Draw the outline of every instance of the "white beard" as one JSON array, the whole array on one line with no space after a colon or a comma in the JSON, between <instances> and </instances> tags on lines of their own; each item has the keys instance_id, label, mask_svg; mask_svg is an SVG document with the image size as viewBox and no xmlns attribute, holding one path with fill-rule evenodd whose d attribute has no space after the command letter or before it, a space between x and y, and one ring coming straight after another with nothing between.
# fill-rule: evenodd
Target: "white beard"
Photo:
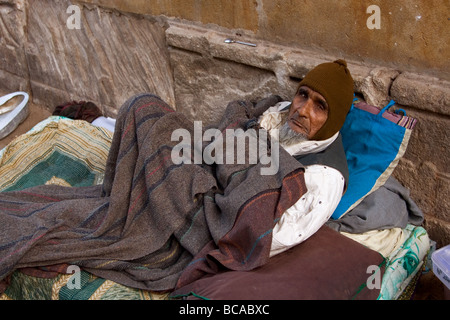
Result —
<instances>
[{"instance_id":1,"label":"white beard","mask_svg":"<svg viewBox=\"0 0 450 320\"><path fill-rule=\"evenodd\" d=\"M284 122L284 124L280 127L279 132L279 140L280 144L286 146L290 146L308 140L307 136L305 134L296 132L297 131L292 130L288 123L287 118Z\"/></svg>"}]
</instances>

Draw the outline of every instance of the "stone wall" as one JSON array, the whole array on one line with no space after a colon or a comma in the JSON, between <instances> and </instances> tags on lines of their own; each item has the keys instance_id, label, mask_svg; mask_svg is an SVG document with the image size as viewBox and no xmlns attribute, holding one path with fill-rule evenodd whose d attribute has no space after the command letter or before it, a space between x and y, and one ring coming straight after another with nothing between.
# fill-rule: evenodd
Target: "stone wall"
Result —
<instances>
[{"instance_id":1,"label":"stone wall","mask_svg":"<svg viewBox=\"0 0 450 320\"><path fill-rule=\"evenodd\" d=\"M450 86L445 74L448 69L448 59L426 59L444 54L445 43L439 42L429 56L423 55L416 57L428 62L423 65L412 59L410 65L399 58L411 56L399 51L390 57L385 50L382 58L393 58L386 62L367 48L354 55L333 45L324 49L315 47L312 34L310 44L305 40L305 46L293 42L286 30L275 37L268 37L274 32L271 14L284 13L293 20L296 16L283 5L287 2L275 1L135 1L4 0L0 4L0 91L24 90L29 92L33 101L52 110L57 104L73 99L94 101L109 115L114 115L121 104L132 95L145 91L156 93L176 108L193 119L211 123L220 117L228 101L241 98L258 99L274 92L290 100L299 80L316 64L345 56L355 80L355 92L371 103L381 107L393 98L411 116L416 117L419 122L411 138L409 148L394 174L411 192L413 198L426 213L426 228L439 246L450 243L450 174L448 170L450 141L447 131L450 124ZM256 47L223 43L230 36L255 43ZM316 45L334 42L318 36ZM345 1L339 1L335 12L342 12ZM421 29L422 39L431 40L425 30ZM380 41L367 36L375 48ZM323 8L325 16L329 16L332 10ZM337 26L330 25L327 30L332 32ZM292 30L300 27L294 22Z\"/></svg>"},{"instance_id":2,"label":"stone wall","mask_svg":"<svg viewBox=\"0 0 450 320\"><path fill-rule=\"evenodd\" d=\"M105 113L112 116L124 101L132 95L141 92L153 91L174 104L173 78L168 57L164 30L156 20L149 17L122 14L98 7L81 8L79 28L72 28L70 17L76 12L68 11L71 1L37 0L8 0L0 2L1 49L0 79L5 90L24 90L32 93L32 98L35 103L45 105L52 109L60 103L70 100L91 100L100 103Z\"/></svg>"},{"instance_id":3,"label":"stone wall","mask_svg":"<svg viewBox=\"0 0 450 320\"><path fill-rule=\"evenodd\" d=\"M339 55L344 58L419 73L424 73L450 80L450 44L448 32L450 23L450 1L442 0L340 0L336 1L322 0L210 0L206 1L192 0L83 0L85 2L103 5L125 11L156 16L161 15L194 22L211 27L218 26L237 31L244 37L246 33L257 39L328 54Z\"/></svg>"}]
</instances>

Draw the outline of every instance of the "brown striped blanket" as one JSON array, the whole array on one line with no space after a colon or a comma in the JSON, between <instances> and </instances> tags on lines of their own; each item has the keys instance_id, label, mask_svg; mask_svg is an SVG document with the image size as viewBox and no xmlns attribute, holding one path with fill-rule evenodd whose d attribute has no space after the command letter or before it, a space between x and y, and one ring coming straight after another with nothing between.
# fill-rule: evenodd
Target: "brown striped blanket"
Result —
<instances>
[{"instance_id":1,"label":"brown striped blanket","mask_svg":"<svg viewBox=\"0 0 450 320\"><path fill-rule=\"evenodd\" d=\"M282 213L306 192L302 165L280 148L279 153L279 171L273 175L260 175L262 164L175 164L171 159L171 150L179 143L170 139L174 130L182 128L193 132L192 122L172 109L156 96L146 94L132 97L120 109L113 139L106 166L103 185L81 187L68 187L53 185L36 186L19 191L0 192L0 281L16 269L60 264L64 263L76 265L95 275L128 286L147 290L162 291L185 285L205 275L222 269L239 270L250 270L267 262L271 241L270 232ZM267 106L235 101L229 105L218 128L227 132L226 128L243 128L249 120L259 115L270 104L268 100Z\"/></svg>"}]
</instances>

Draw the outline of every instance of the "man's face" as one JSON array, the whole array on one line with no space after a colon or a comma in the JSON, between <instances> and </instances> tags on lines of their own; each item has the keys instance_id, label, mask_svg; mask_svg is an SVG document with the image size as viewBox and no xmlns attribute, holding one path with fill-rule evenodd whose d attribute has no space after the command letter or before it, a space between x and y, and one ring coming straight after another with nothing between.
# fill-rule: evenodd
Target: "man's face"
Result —
<instances>
[{"instance_id":1,"label":"man's face","mask_svg":"<svg viewBox=\"0 0 450 320\"><path fill-rule=\"evenodd\" d=\"M315 136L315 135L325 123L328 117L328 105L325 99L322 95L306 86L301 86L297 92L292 102L289 112L287 122L290 128L294 131L305 136L309 139Z\"/></svg>"}]
</instances>

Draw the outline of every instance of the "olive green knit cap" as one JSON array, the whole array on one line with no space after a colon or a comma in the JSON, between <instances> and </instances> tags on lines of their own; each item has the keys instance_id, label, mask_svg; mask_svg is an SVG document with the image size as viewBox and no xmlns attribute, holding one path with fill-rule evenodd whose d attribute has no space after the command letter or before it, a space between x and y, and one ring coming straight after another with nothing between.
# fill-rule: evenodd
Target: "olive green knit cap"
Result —
<instances>
[{"instance_id":1,"label":"olive green knit cap","mask_svg":"<svg viewBox=\"0 0 450 320\"><path fill-rule=\"evenodd\" d=\"M299 86L306 86L322 95L325 99L329 107L328 113L328 117L325 123L311 140L324 140L330 138L340 130L351 107L353 99L354 87L353 79L347 67L346 61L340 59L333 62L320 64L307 73L305 77L299 84Z\"/></svg>"}]
</instances>

